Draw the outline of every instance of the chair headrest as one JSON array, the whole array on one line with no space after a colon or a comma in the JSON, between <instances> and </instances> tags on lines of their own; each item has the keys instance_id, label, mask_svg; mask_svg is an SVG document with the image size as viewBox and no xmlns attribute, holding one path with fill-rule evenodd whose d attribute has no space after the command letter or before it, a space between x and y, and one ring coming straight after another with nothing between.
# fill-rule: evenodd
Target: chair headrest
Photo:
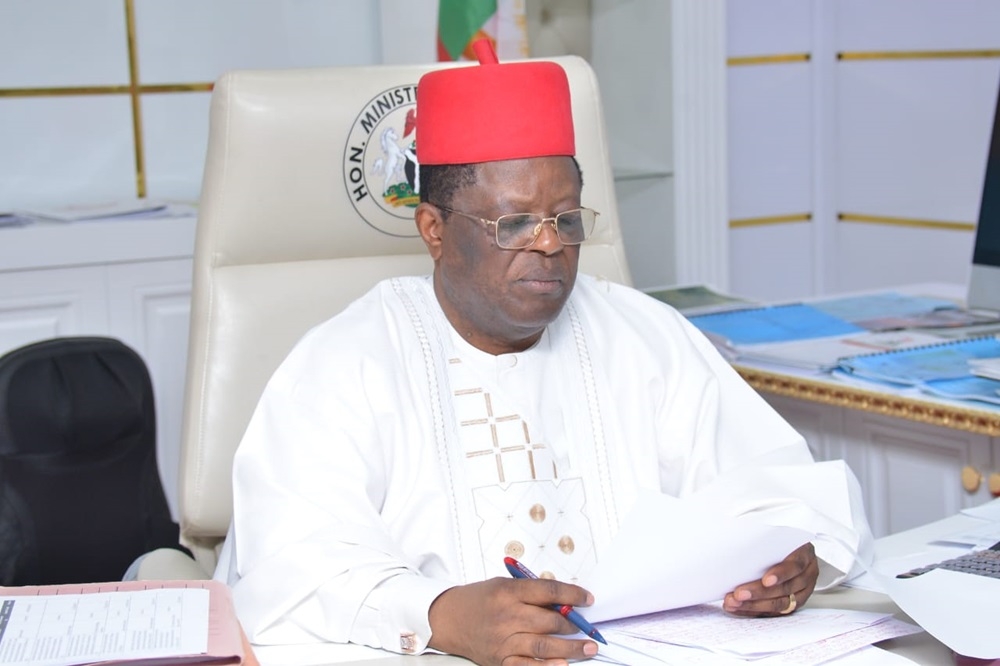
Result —
<instances>
[{"instance_id":1,"label":"chair headrest","mask_svg":"<svg viewBox=\"0 0 1000 666\"><path fill-rule=\"evenodd\" d=\"M153 396L149 376L143 361L134 350L116 339L93 337L72 337L46 340L13 350L0 359L0 454L14 456L69 454L80 454L140 436L155 437Z\"/></svg>"}]
</instances>

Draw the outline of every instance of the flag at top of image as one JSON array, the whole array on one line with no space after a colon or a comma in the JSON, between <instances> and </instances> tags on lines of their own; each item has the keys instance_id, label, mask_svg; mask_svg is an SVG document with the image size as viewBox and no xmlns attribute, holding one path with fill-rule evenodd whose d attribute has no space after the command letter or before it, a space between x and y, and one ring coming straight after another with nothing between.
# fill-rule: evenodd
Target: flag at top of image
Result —
<instances>
[{"instance_id":1,"label":"flag at top of image","mask_svg":"<svg viewBox=\"0 0 1000 666\"><path fill-rule=\"evenodd\" d=\"M476 60L470 44L477 39L486 38L492 41L499 59L505 60L529 57L525 11L525 0L439 0L437 47L438 61Z\"/></svg>"}]
</instances>

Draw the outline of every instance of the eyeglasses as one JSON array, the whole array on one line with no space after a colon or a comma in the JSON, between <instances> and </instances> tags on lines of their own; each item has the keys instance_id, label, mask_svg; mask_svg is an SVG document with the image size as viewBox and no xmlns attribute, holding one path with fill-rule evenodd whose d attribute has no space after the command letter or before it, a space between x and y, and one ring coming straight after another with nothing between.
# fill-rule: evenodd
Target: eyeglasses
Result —
<instances>
[{"instance_id":1,"label":"eyeglasses","mask_svg":"<svg viewBox=\"0 0 1000 666\"><path fill-rule=\"evenodd\" d=\"M534 213L519 213L503 215L494 220L487 219L433 203L431 204L444 211L482 222L488 226L494 226L497 245L503 249L517 250L527 248L535 242L545 223L551 223L562 245L578 245L587 239L594 230L599 213L589 208L578 208L562 212L553 217L549 217Z\"/></svg>"}]
</instances>

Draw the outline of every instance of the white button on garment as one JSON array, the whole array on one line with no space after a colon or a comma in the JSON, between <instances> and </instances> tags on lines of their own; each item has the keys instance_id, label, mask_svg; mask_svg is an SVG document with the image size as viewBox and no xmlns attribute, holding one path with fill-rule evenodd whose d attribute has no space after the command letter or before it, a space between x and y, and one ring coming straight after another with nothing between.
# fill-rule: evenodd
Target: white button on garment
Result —
<instances>
[{"instance_id":1,"label":"white button on garment","mask_svg":"<svg viewBox=\"0 0 1000 666\"><path fill-rule=\"evenodd\" d=\"M518 360L517 356L513 354L509 356L509 367L514 368L512 367L516 367Z\"/></svg>"}]
</instances>

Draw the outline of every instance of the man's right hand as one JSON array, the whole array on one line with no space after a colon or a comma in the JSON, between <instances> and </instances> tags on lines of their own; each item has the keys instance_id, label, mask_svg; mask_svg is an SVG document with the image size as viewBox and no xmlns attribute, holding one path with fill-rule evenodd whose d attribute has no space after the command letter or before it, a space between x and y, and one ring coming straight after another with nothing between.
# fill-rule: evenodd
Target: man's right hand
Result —
<instances>
[{"instance_id":1,"label":"man's right hand","mask_svg":"<svg viewBox=\"0 0 1000 666\"><path fill-rule=\"evenodd\" d=\"M598 652L598 644L591 640L574 640L556 637L552 634L575 634L578 629L551 607L557 605L588 606L593 603L593 596L581 587L553 580L539 579L534 580L495 578L486 581L450 588L437 597L430 607L429 618L432 634L428 647L444 652L465 657L482 666L567 666L569 661L590 658Z\"/></svg>"}]
</instances>

